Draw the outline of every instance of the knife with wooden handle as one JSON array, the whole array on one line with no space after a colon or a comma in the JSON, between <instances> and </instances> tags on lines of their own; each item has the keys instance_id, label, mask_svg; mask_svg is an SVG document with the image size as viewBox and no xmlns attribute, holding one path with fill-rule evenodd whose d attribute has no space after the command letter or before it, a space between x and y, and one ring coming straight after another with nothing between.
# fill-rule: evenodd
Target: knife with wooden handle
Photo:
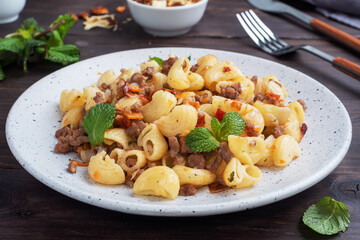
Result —
<instances>
[{"instance_id":1,"label":"knife with wooden handle","mask_svg":"<svg viewBox=\"0 0 360 240\"><path fill-rule=\"evenodd\" d=\"M345 44L350 47L355 49L360 52L360 39L359 39L328 24L316 18L313 18L310 22L309 24L313 27L325 34Z\"/></svg>"},{"instance_id":2,"label":"knife with wooden handle","mask_svg":"<svg viewBox=\"0 0 360 240\"><path fill-rule=\"evenodd\" d=\"M274 0L247 0L250 4L259 9L267 12L287 14L290 15L307 24L319 31L336 40L355 50L360 54L360 39L357 38L345 32L322 21L318 19L304 13L284 3Z\"/></svg>"}]
</instances>

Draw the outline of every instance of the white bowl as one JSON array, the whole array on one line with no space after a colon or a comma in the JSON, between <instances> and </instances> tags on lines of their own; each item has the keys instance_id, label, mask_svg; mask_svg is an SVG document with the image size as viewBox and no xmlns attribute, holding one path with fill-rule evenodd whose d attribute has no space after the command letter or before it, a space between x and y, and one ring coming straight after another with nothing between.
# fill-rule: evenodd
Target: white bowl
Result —
<instances>
[{"instance_id":1,"label":"white bowl","mask_svg":"<svg viewBox=\"0 0 360 240\"><path fill-rule=\"evenodd\" d=\"M199 2L192 4L183 6L169 7L156 7L143 4L136 2L133 0L127 0L128 6L131 14L133 18L137 23L143 27L146 32L155 36L168 37L180 35L187 33L191 28L199 22L203 15L207 6L208 0L202 0Z\"/></svg>"},{"instance_id":2,"label":"white bowl","mask_svg":"<svg viewBox=\"0 0 360 240\"><path fill-rule=\"evenodd\" d=\"M25 5L26 1L27 0L0 0L0 24L9 23L17 20L19 16L19 14L23 9Z\"/></svg>"}]
</instances>

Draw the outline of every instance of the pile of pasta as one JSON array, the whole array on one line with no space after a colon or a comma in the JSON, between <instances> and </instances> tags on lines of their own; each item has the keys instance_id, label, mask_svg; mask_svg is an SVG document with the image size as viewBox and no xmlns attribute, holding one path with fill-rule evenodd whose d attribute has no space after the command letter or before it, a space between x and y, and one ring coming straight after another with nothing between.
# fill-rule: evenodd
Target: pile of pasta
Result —
<instances>
[{"instance_id":1,"label":"pile of pasta","mask_svg":"<svg viewBox=\"0 0 360 240\"><path fill-rule=\"evenodd\" d=\"M61 95L60 108L63 113L62 127L81 128L81 122L84 117L82 111L87 111L98 103L93 99L100 95L108 102L115 104L116 109L130 109L134 102L141 105L140 119L147 124L136 139L129 136L124 128L114 126L105 131L103 146L107 147L117 143L116 147L109 152L101 150L89 159L88 173L95 182L108 185L122 184L131 178L134 182L132 190L137 195L153 195L173 199L177 197L182 186L189 184L196 187L222 185L226 188L244 188L251 187L262 179L261 166L273 166L284 167L301 155L300 142L304 134L302 128L305 116L303 106L297 100L286 104L287 88L273 75L262 78L247 77L231 61L219 61L215 55L206 55L197 59L196 67L192 68L188 57L178 57L166 74L162 73L162 67L155 61L149 60L140 64L140 70L131 68L123 70L118 77L111 69L101 75L96 84L85 87L82 92L75 90L63 91ZM206 160L206 166L200 169L187 166L187 155L183 155L184 163L174 165L174 159L168 156L169 146L168 138L172 136L184 136L199 125L199 116L205 116L201 125L211 131L211 120L219 109L223 112L237 111L246 122L246 127L252 126L252 131L244 131L240 136L230 135L227 142L229 149L234 156L228 163L223 160L215 172L206 168L215 160L217 151L213 151L211 156ZM127 81L136 73L143 73L150 68L154 71L145 84L153 86L153 91L146 102L140 94L134 93L118 99L114 97L119 87L118 81L121 79ZM235 99L227 98L221 95L222 89L235 83L240 83L240 96ZM276 98L276 104L256 99L259 94ZM278 126L282 126L283 134L276 137L271 132ZM130 165L126 162L131 157L137 161ZM105 84L112 87L105 91L100 88ZM206 101L196 101L196 96L206 98ZM130 84L139 87L136 82Z\"/></svg>"}]
</instances>

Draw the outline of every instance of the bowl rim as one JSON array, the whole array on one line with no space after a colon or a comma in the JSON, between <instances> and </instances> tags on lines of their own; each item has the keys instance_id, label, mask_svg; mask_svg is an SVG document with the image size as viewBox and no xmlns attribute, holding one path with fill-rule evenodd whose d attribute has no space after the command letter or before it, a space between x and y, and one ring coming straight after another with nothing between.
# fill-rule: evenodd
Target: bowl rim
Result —
<instances>
[{"instance_id":1,"label":"bowl rim","mask_svg":"<svg viewBox=\"0 0 360 240\"><path fill-rule=\"evenodd\" d=\"M200 0L199 2L187 5L182 6L170 7L164 7L152 6L144 4L139 3L133 0L127 0L128 5L129 3L134 5L138 7L141 7L147 9L154 9L162 11L175 11L187 9L198 7L202 5L206 5L208 2L208 0Z\"/></svg>"}]
</instances>

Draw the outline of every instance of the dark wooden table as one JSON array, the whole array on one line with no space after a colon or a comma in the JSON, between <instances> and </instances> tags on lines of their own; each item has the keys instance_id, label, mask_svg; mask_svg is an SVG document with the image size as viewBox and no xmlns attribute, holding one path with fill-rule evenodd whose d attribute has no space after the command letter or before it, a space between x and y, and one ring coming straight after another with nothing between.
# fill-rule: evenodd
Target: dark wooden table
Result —
<instances>
[{"instance_id":1,"label":"dark wooden table","mask_svg":"<svg viewBox=\"0 0 360 240\"><path fill-rule=\"evenodd\" d=\"M334 69L327 63L305 52L301 52L281 58L274 58L257 49L238 24L234 14L251 8L245 0L210 0L206 13L201 22L186 35L174 38L158 38L148 35L135 23L120 24L118 32L102 29L84 31L80 20L70 31L66 39L66 43L74 43L80 48L82 60L103 54L130 49L154 47L199 47L233 51L265 58L294 68L316 79L332 91L343 103L350 114L353 126L353 139L348 153L340 165L326 178L311 188L285 200L256 209L215 216L186 218L151 217L132 215L101 209L69 198L49 188L34 178L20 166L10 151L5 138L5 123L7 115L13 103L29 86L62 66L46 62L36 65L29 65L29 72L24 74L18 66L12 66L6 69L7 79L0 83L0 239L146 239L186 239L190 238L207 239L360 239L360 82L353 79ZM317 234L303 224L301 220L303 213L309 206L325 196L330 196L343 202L351 212L351 222L347 231L328 238ZM310 44L332 55L345 57L360 64L360 60L358 55L289 18L268 14L255 10L266 23L280 36L292 44ZM88 10L92 7L102 4L114 12L116 6L125 4L124 0L113 1L79 0L46 1L30 0L27 4L18 21L10 24L0 25L0 37L18 28L21 22L28 17L35 17L43 26L47 26L60 14L71 12L77 13ZM359 38L360 31L331 21L325 20ZM324 20L311 6L298 4L298 7L312 15ZM128 9L124 14L116 14L117 20L122 21L129 17Z\"/></svg>"}]
</instances>

